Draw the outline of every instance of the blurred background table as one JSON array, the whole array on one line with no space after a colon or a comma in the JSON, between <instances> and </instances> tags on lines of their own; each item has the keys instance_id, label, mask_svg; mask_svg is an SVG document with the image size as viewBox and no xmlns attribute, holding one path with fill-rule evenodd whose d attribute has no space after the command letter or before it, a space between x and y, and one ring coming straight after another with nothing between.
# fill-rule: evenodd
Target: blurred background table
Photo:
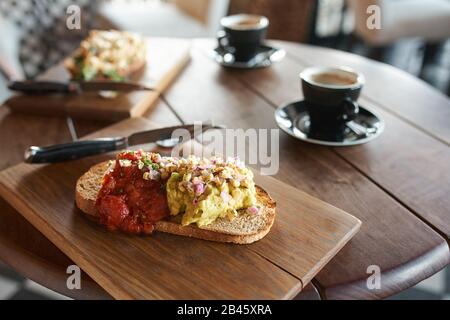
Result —
<instances>
[{"instance_id":1,"label":"blurred background table","mask_svg":"<svg viewBox=\"0 0 450 320\"><path fill-rule=\"evenodd\" d=\"M0 72L15 78L32 78L58 62L75 48L91 28L115 28L133 31L148 36L188 38L214 37L219 28L220 18L228 14L244 12L266 15L270 18L269 38L312 44L351 52L388 63L424 80L446 94L450 94L450 40L450 0L444 0L282 0L134 0L73 0L69 4L81 6L82 14L82 28L78 30L68 30L65 23L68 1L38 0L27 1L13 0L2 0L0 4L0 25L5 35L0 41ZM381 28L367 28L367 22L375 9L379 8ZM8 94L2 85L4 80L0 75L0 100Z\"/></svg>"}]
</instances>

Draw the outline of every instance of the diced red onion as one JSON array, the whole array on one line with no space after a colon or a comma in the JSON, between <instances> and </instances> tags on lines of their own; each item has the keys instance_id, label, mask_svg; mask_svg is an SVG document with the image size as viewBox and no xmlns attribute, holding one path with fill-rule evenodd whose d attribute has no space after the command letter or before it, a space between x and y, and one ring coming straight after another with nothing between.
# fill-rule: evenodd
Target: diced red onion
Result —
<instances>
[{"instance_id":1,"label":"diced red onion","mask_svg":"<svg viewBox=\"0 0 450 320\"><path fill-rule=\"evenodd\" d=\"M155 170L150 170L149 172L149 176L151 180L158 180L160 179L160 175L159 171Z\"/></svg>"},{"instance_id":2,"label":"diced red onion","mask_svg":"<svg viewBox=\"0 0 450 320\"><path fill-rule=\"evenodd\" d=\"M196 195L200 195L204 193L204 187L203 183L197 183L199 184L194 184L194 191Z\"/></svg>"},{"instance_id":3,"label":"diced red onion","mask_svg":"<svg viewBox=\"0 0 450 320\"><path fill-rule=\"evenodd\" d=\"M254 206L250 207L247 210L248 213L257 215L258 213L259 215L259 211L260 211L258 207Z\"/></svg>"},{"instance_id":4,"label":"diced red onion","mask_svg":"<svg viewBox=\"0 0 450 320\"><path fill-rule=\"evenodd\" d=\"M203 170L212 169L214 166L211 164L207 164L209 165L203 165L197 166L198 169Z\"/></svg>"}]
</instances>

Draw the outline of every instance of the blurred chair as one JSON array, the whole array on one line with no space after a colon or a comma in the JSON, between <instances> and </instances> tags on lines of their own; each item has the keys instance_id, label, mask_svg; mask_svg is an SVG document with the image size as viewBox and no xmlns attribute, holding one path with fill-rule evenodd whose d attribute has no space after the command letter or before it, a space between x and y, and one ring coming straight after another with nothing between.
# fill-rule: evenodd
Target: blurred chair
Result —
<instances>
[{"instance_id":1,"label":"blurred chair","mask_svg":"<svg viewBox=\"0 0 450 320\"><path fill-rule=\"evenodd\" d=\"M450 0L347 0L347 4L353 15L355 22L355 35L370 46L370 51L369 56L374 59L384 61L387 50L393 44L400 39L413 38L422 40L421 48L423 52L423 57L417 68L417 75L424 78L424 73L427 65L432 64L438 60L439 53L443 51L445 42L450 36ZM370 5L375 5L379 7L381 15L381 28L377 29L370 29L367 25L367 20L372 13L368 9Z\"/></svg>"},{"instance_id":2,"label":"blurred chair","mask_svg":"<svg viewBox=\"0 0 450 320\"><path fill-rule=\"evenodd\" d=\"M243 13L257 14L266 16L270 21L270 26L268 32L268 38L275 39L299 42L309 42L315 29L315 19L317 7L317 0L230 0L230 14Z\"/></svg>"},{"instance_id":3,"label":"blurred chair","mask_svg":"<svg viewBox=\"0 0 450 320\"><path fill-rule=\"evenodd\" d=\"M450 1L446 0L347 0L347 4L353 13L355 21L355 30L356 34L369 44L375 46L381 46L388 45L401 38L418 37L429 43L434 43L442 41L450 37ZM377 5L381 10L381 29L371 29L367 28L367 20L370 14L367 9L372 5Z\"/></svg>"},{"instance_id":4,"label":"blurred chair","mask_svg":"<svg viewBox=\"0 0 450 320\"><path fill-rule=\"evenodd\" d=\"M206 27L207 31L210 36L214 35L219 30L220 26L220 19L225 16L228 11L229 4L229 0L172 0L178 8L199 21Z\"/></svg>"},{"instance_id":5,"label":"blurred chair","mask_svg":"<svg viewBox=\"0 0 450 320\"><path fill-rule=\"evenodd\" d=\"M182 37L182 38L201 37L210 37L215 35L219 28L219 21L226 13L228 9L229 0L193 0L143 1L110 1L104 0L100 8L100 14L106 18L120 29L136 32L149 36Z\"/></svg>"},{"instance_id":6,"label":"blurred chair","mask_svg":"<svg viewBox=\"0 0 450 320\"><path fill-rule=\"evenodd\" d=\"M2 76L6 79L20 79L24 78L24 74L19 60L20 44L18 39L20 38L20 32L18 28L10 21L4 18L4 17L0 12L0 29L4 35L8 35L2 37L0 41L0 72Z\"/></svg>"},{"instance_id":7,"label":"blurred chair","mask_svg":"<svg viewBox=\"0 0 450 320\"><path fill-rule=\"evenodd\" d=\"M0 0L0 18L8 31L2 29L2 36L0 40L0 48L5 48L1 53L3 62L0 68L6 73L13 72L13 76L31 78L58 62L66 56L78 45L80 41L95 24L96 5L88 0L68 0L56 2L52 0L32 0L28 1L16 0ZM69 30L66 26L66 9L69 4L78 4L82 11L82 28L78 30Z\"/></svg>"},{"instance_id":8,"label":"blurred chair","mask_svg":"<svg viewBox=\"0 0 450 320\"><path fill-rule=\"evenodd\" d=\"M10 92L7 89L7 81L14 79L24 79L24 73L19 58L20 45L18 40L20 36L19 30L12 22L5 19L0 12L0 30L2 30L3 34L9 36L3 36L0 40L0 102L5 100L10 96Z\"/></svg>"}]
</instances>

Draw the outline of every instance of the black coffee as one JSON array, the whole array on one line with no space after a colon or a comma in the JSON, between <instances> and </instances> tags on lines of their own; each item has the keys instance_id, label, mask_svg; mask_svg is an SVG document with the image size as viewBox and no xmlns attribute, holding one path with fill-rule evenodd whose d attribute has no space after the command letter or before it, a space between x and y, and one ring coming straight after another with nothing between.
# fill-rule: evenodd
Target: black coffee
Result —
<instances>
[{"instance_id":1,"label":"black coffee","mask_svg":"<svg viewBox=\"0 0 450 320\"><path fill-rule=\"evenodd\" d=\"M221 19L221 24L224 30L219 36L218 41L220 46L225 50L230 52L234 55L235 61L248 61L254 57L257 53L259 48L265 37L269 23L268 19L262 16L242 14L225 17Z\"/></svg>"},{"instance_id":2,"label":"black coffee","mask_svg":"<svg viewBox=\"0 0 450 320\"><path fill-rule=\"evenodd\" d=\"M359 112L359 108L357 102L365 80L361 74L341 68L328 68L312 67L303 71L300 75L305 102L310 118L311 130L318 132L342 132L345 128L347 123L355 118Z\"/></svg>"},{"instance_id":3,"label":"black coffee","mask_svg":"<svg viewBox=\"0 0 450 320\"><path fill-rule=\"evenodd\" d=\"M356 79L351 78L353 77L343 75L338 73L328 72L322 72L324 73L320 73L312 75L311 77L314 82L318 84L343 86L352 85L356 83Z\"/></svg>"},{"instance_id":4,"label":"black coffee","mask_svg":"<svg viewBox=\"0 0 450 320\"><path fill-rule=\"evenodd\" d=\"M261 25L261 21L258 17L258 19L247 19L239 21L231 25L230 24L230 28L239 29L255 29L260 27Z\"/></svg>"}]
</instances>

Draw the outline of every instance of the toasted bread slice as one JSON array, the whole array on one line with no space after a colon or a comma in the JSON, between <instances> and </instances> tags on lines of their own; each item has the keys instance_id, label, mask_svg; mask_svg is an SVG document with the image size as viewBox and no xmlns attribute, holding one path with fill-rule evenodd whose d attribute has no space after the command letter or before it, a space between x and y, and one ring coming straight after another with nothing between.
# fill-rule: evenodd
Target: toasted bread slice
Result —
<instances>
[{"instance_id":1,"label":"toasted bread slice","mask_svg":"<svg viewBox=\"0 0 450 320\"><path fill-rule=\"evenodd\" d=\"M67 58L64 62L64 66L70 73L72 77L77 79L82 72L77 65L75 59L82 58L86 63L86 59L92 58L96 58L96 64L97 73L93 80L115 80L103 73L113 70L117 75L124 79L127 79L142 70L146 64L146 47L144 39L128 32L113 30L106 31L104 30L91 30L87 38L81 42L80 46L71 57ZM126 47L125 51L120 49ZM109 42L109 46L104 44ZM116 44L120 41L120 45ZM92 67L92 59L90 64Z\"/></svg>"},{"instance_id":2,"label":"toasted bread slice","mask_svg":"<svg viewBox=\"0 0 450 320\"><path fill-rule=\"evenodd\" d=\"M263 238L270 230L274 222L276 213L276 204L266 191L257 186L257 200L261 210L258 215L245 212L247 211L240 212L240 215L231 221L225 218L218 219L210 225L200 228L194 225L184 226L181 225L181 216L171 217L167 219L157 222L155 229L159 231L184 236L192 237L211 241L226 242L240 244L249 244ZM94 166L82 176L78 180L76 186L76 204L79 209L92 218L97 219L98 215L95 206L97 195L102 185L103 177L108 167L108 162L104 162Z\"/></svg>"}]
</instances>

